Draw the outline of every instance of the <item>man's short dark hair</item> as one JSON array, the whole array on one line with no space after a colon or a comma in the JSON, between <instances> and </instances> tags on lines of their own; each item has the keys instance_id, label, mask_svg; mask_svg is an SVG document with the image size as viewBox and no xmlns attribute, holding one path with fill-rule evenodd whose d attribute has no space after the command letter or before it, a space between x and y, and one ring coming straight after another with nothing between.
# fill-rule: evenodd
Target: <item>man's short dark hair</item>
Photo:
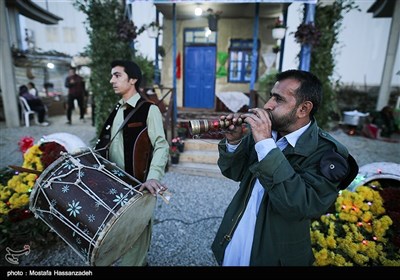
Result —
<instances>
[{"instance_id":1,"label":"man's short dark hair","mask_svg":"<svg viewBox=\"0 0 400 280\"><path fill-rule=\"evenodd\" d=\"M300 85L296 92L295 97L298 105L305 101L309 101L313 103L313 108L310 113L310 117L313 117L316 112L317 112L322 100L323 93L322 88L322 84L318 77L310 72L301 70L287 70L276 75L276 80L279 81L287 79L294 79L300 82Z\"/></svg>"},{"instance_id":2,"label":"man's short dark hair","mask_svg":"<svg viewBox=\"0 0 400 280\"><path fill-rule=\"evenodd\" d=\"M140 86L142 78L142 73L139 67L135 62L127 60L114 60L113 62L112 60L111 67L113 68L117 66L119 66L124 67L124 71L127 73L128 77L133 79L137 79L137 82L135 83L135 87L138 92L140 91Z\"/></svg>"}]
</instances>

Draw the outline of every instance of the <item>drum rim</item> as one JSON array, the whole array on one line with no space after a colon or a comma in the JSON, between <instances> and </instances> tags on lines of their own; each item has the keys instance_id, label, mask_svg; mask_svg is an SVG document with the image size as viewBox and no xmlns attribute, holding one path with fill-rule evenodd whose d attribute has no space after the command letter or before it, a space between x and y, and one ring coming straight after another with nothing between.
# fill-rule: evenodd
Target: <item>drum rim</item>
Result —
<instances>
[{"instance_id":1,"label":"drum rim","mask_svg":"<svg viewBox=\"0 0 400 280\"><path fill-rule=\"evenodd\" d=\"M358 174L351 184L346 188L351 191L355 191L359 187L364 185L374 180L387 179L397 180L400 181L400 164L392 162L373 162L362 166L359 170ZM379 168L377 167L381 168L380 172L376 172L374 168ZM395 173L396 169L398 170L399 174ZM388 172L390 171L395 170L392 172Z\"/></svg>"},{"instance_id":2,"label":"drum rim","mask_svg":"<svg viewBox=\"0 0 400 280\"><path fill-rule=\"evenodd\" d=\"M98 254L102 252L100 250L104 242L108 240L113 228L113 225L116 224L119 219L125 215L129 215L128 211L140 200L146 200L143 202L147 209L152 209L149 214L146 218L146 224L153 218L154 210L156 203L156 197L155 197L149 193L145 193L139 192L140 197L132 203L129 203L136 197L132 197L127 204L117 210L116 215L117 216L113 216L105 225L103 230L104 234L99 237L93 247L93 249L89 257L90 257L89 264L94 266L98 265L95 263L99 261ZM116 257L116 259L111 261L111 263L105 264L100 264L101 266L108 265L116 261L127 251L120 253L119 251L120 255ZM140 236L140 234L144 231L140 231L142 232L136 237L135 242ZM134 243L133 240L131 247ZM144 230L146 226L142 229Z\"/></svg>"}]
</instances>

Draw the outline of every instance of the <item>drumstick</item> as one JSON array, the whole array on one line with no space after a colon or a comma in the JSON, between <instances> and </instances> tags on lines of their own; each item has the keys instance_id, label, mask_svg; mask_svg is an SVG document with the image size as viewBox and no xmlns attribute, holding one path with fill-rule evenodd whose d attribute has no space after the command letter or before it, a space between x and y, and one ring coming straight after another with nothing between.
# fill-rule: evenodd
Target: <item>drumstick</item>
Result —
<instances>
[{"instance_id":1,"label":"drumstick","mask_svg":"<svg viewBox=\"0 0 400 280\"><path fill-rule=\"evenodd\" d=\"M31 169L28 169L20 166L10 165L9 166L9 167L17 171L22 172L32 173L38 175L39 175L43 172L35 170Z\"/></svg>"},{"instance_id":2,"label":"drumstick","mask_svg":"<svg viewBox=\"0 0 400 280\"><path fill-rule=\"evenodd\" d=\"M170 192L166 190L166 191L163 192L163 194L158 193L163 200L166 204L169 204L169 201L172 195Z\"/></svg>"}]
</instances>

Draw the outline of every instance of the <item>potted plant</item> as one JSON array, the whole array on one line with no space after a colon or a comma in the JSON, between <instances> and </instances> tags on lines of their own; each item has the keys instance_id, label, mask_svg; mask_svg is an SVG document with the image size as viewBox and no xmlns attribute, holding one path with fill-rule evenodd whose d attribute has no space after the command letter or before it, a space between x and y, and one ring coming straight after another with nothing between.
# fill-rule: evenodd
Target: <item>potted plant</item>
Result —
<instances>
[{"instance_id":1,"label":"potted plant","mask_svg":"<svg viewBox=\"0 0 400 280\"><path fill-rule=\"evenodd\" d=\"M222 12L223 11L218 11L214 12L214 10L210 8L206 10L208 14L207 16L208 22L208 26L211 31L217 31L218 27L218 21Z\"/></svg>"},{"instance_id":2,"label":"potted plant","mask_svg":"<svg viewBox=\"0 0 400 280\"><path fill-rule=\"evenodd\" d=\"M177 127L177 131L178 137L182 138L180 139L185 139L187 135L187 131L188 131L187 127L186 127L182 124L178 124Z\"/></svg>"},{"instance_id":3,"label":"potted plant","mask_svg":"<svg viewBox=\"0 0 400 280\"><path fill-rule=\"evenodd\" d=\"M272 49L273 53L275 53L275 54L279 53L280 49L281 49L279 45L275 45Z\"/></svg>"},{"instance_id":4,"label":"potted plant","mask_svg":"<svg viewBox=\"0 0 400 280\"><path fill-rule=\"evenodd\" d=\"M285 37L286 27L283 23L278 17L275 22L274 26L272 30L272 37L276 40L280 40L284 38Z\"/></svg>"},{"instance_id":5,"label":"potted plant","mask_svg":"<svg viewBox=\"0 0 400 280\"><path fill-rule=\"evenodd\" d=\"M392 187L386 191L381 186L380 181L373 181L366 185L360 186L353 192L348 189L341 191L333 206L333 213L328 213L313 221L311 227L311 233L312 247L315 257L315 261L314 265L319 266L400 266L400 257L394 233L396 222L396 215L391 205L399 205L393 200L389 202L389 199L399 197L395 192L399 193L398 188Z\"/></svg>"},{"instance_id":6,"label":"potted plant","mask_svg":"<svg viewBox=\"0 0 400 280\"><path fill-rule=\"evenodd\" d=\"M171 140L172 144L172 146L176 146L178 148L179 152L183 152L184 150L184 144L185 144L183 139L180 137L176 137Z\"/></svg>"},{"instance_id":7,"label":"potted plant","mask_svg":"<svg viewBox=\"0 0 400 280\"><path fill-rule=\"evenodd\" d=\"M298 26L297 30L294 34L294 35L296 42L301 44L301 45L305 44L309 44L313 46L318 45L321 34L319 30L314 24L315 23L311 22L309 23L302 23Z\"/></svg>"},{"instance_id":8,"label":"potted plant","mask_svg":"<svg viewBox=\"0 0 400 280\"><path fill-rule=\"evenodd\" d=\"M148 25L146 27L148 34L150 38L155 38L159 36L161 29L162 31L162 26L159 25L159 23L153 21Z\"/></svg>"},{"instance_id":9,"label":"potted plant","mask_svg":"<svg viewBox=\"0 0 400 280\"><path fill-rule=\"evenodd\" d=\"M180 155L180 151L179 151L177 146L171 145L173 146L170 146L169 152L171 159L171 163L174 164L178 164L179 162Z\"/></svg>"}]
</instances>

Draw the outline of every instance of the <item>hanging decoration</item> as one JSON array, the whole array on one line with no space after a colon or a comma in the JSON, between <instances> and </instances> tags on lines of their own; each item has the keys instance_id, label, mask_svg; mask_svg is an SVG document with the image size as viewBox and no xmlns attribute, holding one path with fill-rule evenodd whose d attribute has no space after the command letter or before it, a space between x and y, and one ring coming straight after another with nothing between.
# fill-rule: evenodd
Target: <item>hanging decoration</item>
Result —
<instances>
[{"instance_id":1,"label":"hanging decoration","mask_svg":"<svg viewBox=\"0 0 400 280\"><path fill-rule=\"evenodd\" d=\"M176 58L176 78L179 79L181 78L181 56L180 52L179 52Z\"/></svg>"},{"instance_id":2,"label":"hanging decoration","mask_svg":"<svg viewBox=\"0 0 400 280\"><path fill-rule=\"evenodd\" d=\"M137 28L131 20L127 19L123 19L118 23L117 30L118 28L117 32L119 39L126 42L129 42L135 39L136 39L137 35L138 35Z\"/></svg>"},{"instance_id":3,"label":"hanging decoration","mask_svg":"<svg viewBox=\"0 0 400 280\"><path fill-rule=\"evenodd\" d=\"M302 23L298 26L297 30L294 34L296 42L302 44L310 44L311 46L315 46L319 44L319 39L320 41L321 34L319 30L314 24L315 23L311 22L309 23Z\"/></svg>"},{"instance_id":4,"label":"hanging decoration","mask_svg":"<svg viewBox=\"0 0 400 280\"><path fill-rule=\"evenodd\" d=\"M217 55L218 62L220 66L218 67L217 72L216 74L217 78L226 77L227 75L227 71L225 65L226 62L228 58L228 53L226 52L218 52Z\"/></svg>"}]
</instances>

